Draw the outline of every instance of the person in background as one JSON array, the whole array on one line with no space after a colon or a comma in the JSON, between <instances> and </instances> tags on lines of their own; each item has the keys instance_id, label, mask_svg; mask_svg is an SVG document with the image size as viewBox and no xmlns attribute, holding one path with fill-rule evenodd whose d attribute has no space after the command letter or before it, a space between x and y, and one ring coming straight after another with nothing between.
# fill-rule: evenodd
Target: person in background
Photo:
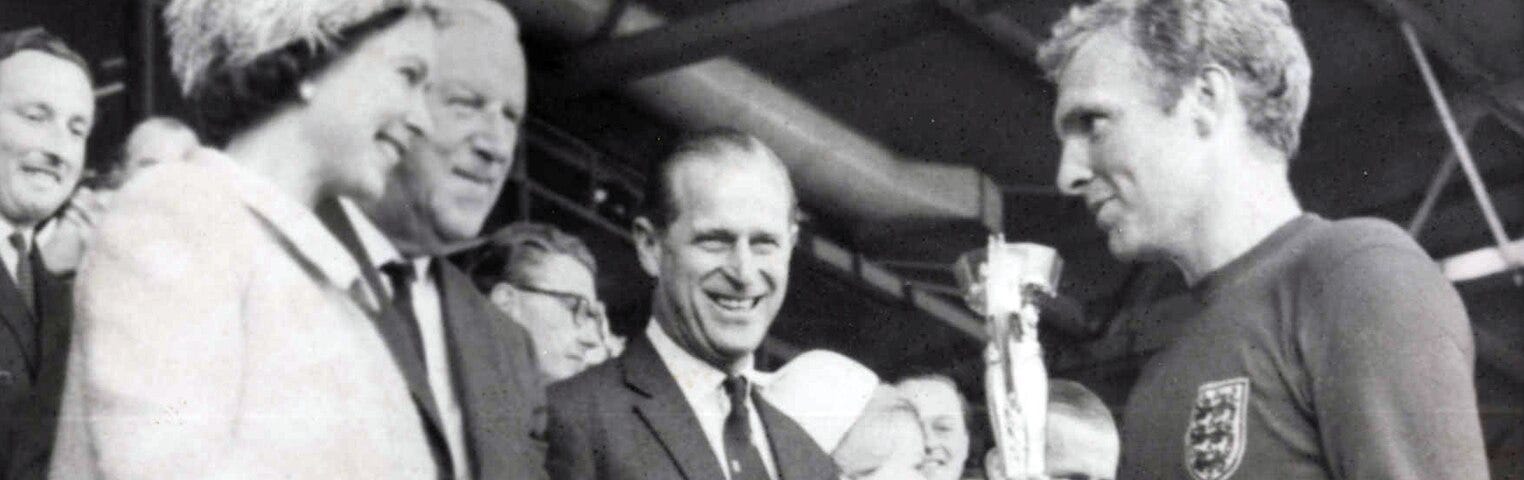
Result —
<instances>
[{"instance_id":1,"label":"person in background","mask_svg":"<svg viewBox=\"0 0 1524 480\"><path fill-rule=\"evenodd\" d=\"M504 260L496 272L477 272L478 287L487 292L490 299L506 316L527 329L533 341L540 371L548 384L567 378L611 357L605 335L608 329L604 306L598 299L595 282L597 270L595 258L581 240L550 225L531 222L515 222L493 234L487 247L497 251L496 255Z\"/></svg>"},{"instance_id":2,"label":"person in background","mask_svg":"<svg viewBox=\"0 0 1524 480\"><path fill-rule=\"evenodd\" d=\"M915 407L896 388L881 383L878 376L865 366L841 354L824 350L812 350L800 354L759 383L763 396L800 425L821 448L828 452L841 471L841 478L855 480L919 480L925 478L918 470L925 460L926 441Z\"/></svg>"},{"instance_id":3,"label":"person in background","mask_svg":"<svg viewBox=\"0 0 1524 480\"><path fill-rule=\"evenodd\" d=\"M1083 385L1069 380L1054 379L1049 381L1049 397L1046 421L1045 462L1047 476L1054 480L1106 480L1115 478L1119 458L1120 442L1116 425L1110 412L1100 398ZM985 457L986 475L991 480L1005 480L995 449L991 449Z\"/></svg>"},{"instance_id":4,"label":"person in background","mask_svg":"<svg viewBox=\"0 0 1524 480\"><path fill-rule=\"evenodd\" d=\"M0 260L5 274L0 276L0 331L0 478L38 478L44 474L53 444L66 363L72 317L70 285L54 273L54 267L39 252L38 226L60 209L80 181L84 167L86 140L94 125L96 107L87 62L59 38L40 28L0 33L0 241Z\"/></svg>"},{"instance_id":5,"label":"person in background","mask_svg":"<svg viewBox=\"0 0 1524 480\"><path fill-rule=\"evenodd\" d=\"M1055 183L1063 194L1081 198L1106 236L1109 250L1122 261L1168 260L1181 272L1195 301L1177 336L1147 361L1129 397L1123 420L1121 479L1241 479L1480 479L1488 477L1474 382L1475 348L1465 305L1429 255L1400 228L1382 219L1329 220L1303 210L1288 177L1311 92L1311 62L1284 0L1103 0L1074 10L1057 24L1038 52L1039 64L1058 88L1053 124L1062 148Z\"/></svg>"},{"instance_id":6,"label":"person in background","mask_svg":"<svg viewBox=\"0 0 1524 480\"><path fill-rule=\"evenodd\" d=\"M781 307L787 289L789 263L798 233L796 198L786 169L771 149L754 137L731 129L696 133L678 144L673 153L656 162L644 211L635 223L634 236L641 267L658 280L652 299L652 320L619 357L550 386L547 465L554 479L704 478L733 480L830 478L837 474L836 466L793 420L773 407L750 387L758 380L753 357Z\"/></svg>"},{"instance_id":7,"label":"person in background","mask_svg":"<svg viewBox=\"0 0 1524 480\"><path fill-rule=\"evenodd\" d=\"M189 162L162 164L123 187L101 224L76 276L75 323L58 438L50 476L61 479L120 478L433 478L447 476L432 457L428 434L375 323L382 302L363 288L359 266L312 211L320 203L339 195L372 201L382 195L387 177L416 139L432 129L423 97L435 62L435 16L420 0L172 0L164 9L172 69L207 140L221 150L199 149Z\"/></svg>"},{"instance_id":8,"label":"person in background","mask_svg":"<svg viewBox=\"0 0 1524 480\"><path fill-rule=\"evenodd\" d=\"M201 146L200 141L194 130L183 122L173 117L155 116L138 123L129 134L124 146L121 164L117 166L119 179L117 183L124 183L150 167L163 163L184 161Z\"/></svg>"},{"instance_id":9,"label":"person in background","mask_svg":"<svg viewBox=\"0 0 1524 480\"><path fill-rule=\"evenodd\" d=\"M435 128L430 136L419 140L387 179L385 192L378 201L332 201L319 204L318 215L360 262L362 275L377 297L389 299L378 326L429 428L430 446L444 470L456 478L527 479L544 478L543 414L545 398L528 332L504 318L476 288L469 277L442 256L477 237L511 170L520 126L526 112L526 72L516 19L498 2L488 0L437 0L439 32L434 80L425 98Z\"/></svg>"},{"instance_id":10,"label":"person in background","mask_svg":"<svg viewBox=\"0 0 1524 480\"><path fill-rule=\"evenodd\" d=\"M925 463L926 438L919 421L918 413L912 404L890 385L879 385L861 414L832 453L832 457L842 472L842 478L849 480L925 480L921 466ZM829 391L829 386L818 385L815 387Z\"/></svg>"},{"instance_id":11,"label":"person in background","mask_svg":"<svg viewBox=\"0 0 1524 480\"><path fill-rule=\"evenodd\" d=\"M107 175L107 181L95 183L94 188L84 185L78 187L62 211L46 224L44 236L48 240L39 247L50 268L56 273L71 273L77 268L79 260L88 248L96 224L108 208L115 191L126 181L150 166L166 161L181 161L201 146L195 132L182 122L170 117L152 117L138 124L128 136L120 163Z\"/></svg>"},{"instance_id":12,"label":"person in background","mask_svg":"<svg viewBox=\"0 0 1524 480\"><path fill-rule=\"evenodd\" d=\"M921 473L929 480L958 480L962 478L970 449L970 437L968 404L951 378L940 374L922 374L907 377L896 383L896 387L916 408L921 426L926 433L927 455L926 461L921 464Z\"/></svg>"}]
</instances>

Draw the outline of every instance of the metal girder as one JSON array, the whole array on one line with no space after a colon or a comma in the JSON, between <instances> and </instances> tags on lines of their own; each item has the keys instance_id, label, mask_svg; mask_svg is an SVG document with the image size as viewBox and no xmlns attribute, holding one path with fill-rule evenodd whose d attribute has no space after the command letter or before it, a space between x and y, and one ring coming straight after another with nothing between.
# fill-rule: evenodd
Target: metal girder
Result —
<instances>
[{"instance_id":1,"label":"metal girder","mask_svg":"<svg viewBox=\"0 0 1524 480\"><path fill-rule=\"evenodd\" d=\"M608 86L716 57L757 48L775 43L794 28L806 23L856 18L862 15L918 5L922 0L867 1L863 0L752 0L727 6L708 13L677 19L661 27L589 45L564 55L559 63L566 77L585 82L584 87Z\"/></svg>"},{"instance_id":2,"label":"metal girder","mask_svg":"<svg viewBox=\"0 0 1524 480\"><path fill-rule=\"evenodd\" d=\"M1520 135L1524 137L1524 102L1511 101L1497 86L1504 81L1477 53L1474 45L1462 36L1444 26L1441 22L1421 6L1409 0L1360 0L1382 14L1395 21L1408 24L1417 32L1429 49L1433 50L1446 65L1463 79L1469 87L1484 98L1489 109L1506 125Z\"/></svg>"},{"instance_id":3,"label":"metal girder","mask_svg":"<svg viewBox=\"0 0 1524 480\"><path fill-rule=\"evenodd\" d=\"M1009 16L1004 14L998 9L986 11L979 0L935 0L940 7L981 34L995 47L1013 57L1030 65L1036 65L1036 52L1043 38L1017 22Z\"/></svg>"}]
</instances>

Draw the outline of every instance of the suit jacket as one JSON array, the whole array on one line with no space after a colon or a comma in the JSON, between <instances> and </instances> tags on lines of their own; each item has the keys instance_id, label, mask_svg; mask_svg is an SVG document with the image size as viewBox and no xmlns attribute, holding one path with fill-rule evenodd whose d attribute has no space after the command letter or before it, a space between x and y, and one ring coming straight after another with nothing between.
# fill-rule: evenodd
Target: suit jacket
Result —
<instances>
[{"instance_id":1,"label":"suit jacket","mask_svg":"<svg viewBox=\"0 0 1524 480\"><path fill-rule=\"evenodd\" d=\"M371 316L379 313L379 302L366 294L355 262L307 207L292 200L274 184L213 152L195 162L164 165L129 183L102 222L76 278L74 338L51 474L54 478L426 478L437 475L417 413Z\"/></svg>"},{"instance_id":2,"label":"suit jacket","mask_svg":"<svg viewBox=\"0 0 1524 480\"><path fill-rule=\"evenodd\" d=\"M646 337L633 338L622 356L550 386L548 396L557 400L551 404L548 431L549 447L547 465L553 479L670 479L709 480L724 479L722 468L677 383ZM751 400L764 424L781 480L825 480L838 478L838 468L799 425L754 393Z\"/></svg>"},{"instance_id":3,"label":"suit jacket","mask_svg":"<svg viewBox=\"0 0 1524 480\"><path fill-rule=\"evenodd\" d=\"M7 479L39 478L45 475L53 443L66 363L72 315L71 285L64 277L53 274L45 266L38 249L31 252L36 312L28 311L10 274L0 265L0 346L0 471Z\"/></svg>"},{"instance_id":4,"label":"suit jacket","mask_svg":"<svg viewBox=\"0 0 1524 480\"><path fill-rule=\"evenodd\" d=\"M544 458L545 392L528 332L511 320L477 290L468 276L441 256L432 260L430 272L439 288L453 383L460 406L470 472L475 479L545 479ZM425 367L412 349L418 340L395 310L388 307L377 323L398 366L403 373L416 406L423 412L435 460L440 464L442 474L450 471L448 450L436 402L427 379ZM360 263L363 276L379 298L386 298L380 273L356 233L354 222L335 200L319 206L318 215Z\"/></svg>"}]
</instances>

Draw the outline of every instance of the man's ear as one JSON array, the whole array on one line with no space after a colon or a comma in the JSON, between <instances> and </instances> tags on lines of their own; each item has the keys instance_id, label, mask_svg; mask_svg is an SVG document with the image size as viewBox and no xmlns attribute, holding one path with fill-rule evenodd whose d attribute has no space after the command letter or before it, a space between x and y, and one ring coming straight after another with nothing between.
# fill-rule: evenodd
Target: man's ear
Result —
<instances>
[{"instance_id":1,"label":"man's ear","mask_svg":"<svg viewBox=\"0 0 1524 480\"><path fill-rule=\"evenodd\" d=\"M643 270L650 276L654 278L659 276L661 258L663 254L660 233L647 217L637 217L634 221L633 235L638 257Z\"/></svg>"},{"instance_id":2,"label":"man's ear","mask_svg":"<svg viewBox=\"0 0 1524 480\"><path fill-rule=\"evenodd\" d=\"M1239 107L1235 81L1232 74L1220 65L1212 64L1205 67L1187 86L1178 108L1186 109L1197 130L1198 135L1208 137L1220 131L1226 122Z\"/></svg>"}]
</instances>

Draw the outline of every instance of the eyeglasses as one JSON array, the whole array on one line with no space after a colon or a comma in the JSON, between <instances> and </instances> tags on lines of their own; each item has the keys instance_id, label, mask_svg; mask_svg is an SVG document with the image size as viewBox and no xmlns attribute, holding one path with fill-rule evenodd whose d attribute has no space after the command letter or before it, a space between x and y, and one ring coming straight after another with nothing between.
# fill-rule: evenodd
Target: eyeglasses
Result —
<instances>
[{"instance_id":1,"label":"eyeglasses","mask_svg":"<svg viewBox=\"0 0 1524 480\"><path fill-rule=\"evenodd\" d=\"M563 303L568 310L572 312L576 328L588 327L601 328L601 323L605 321L605 305L600 301L588 298L582 295L569 292L546 289L522 283L510 283L514 288L528 292L552 297Z\"/></svg>"}]
</instances>

